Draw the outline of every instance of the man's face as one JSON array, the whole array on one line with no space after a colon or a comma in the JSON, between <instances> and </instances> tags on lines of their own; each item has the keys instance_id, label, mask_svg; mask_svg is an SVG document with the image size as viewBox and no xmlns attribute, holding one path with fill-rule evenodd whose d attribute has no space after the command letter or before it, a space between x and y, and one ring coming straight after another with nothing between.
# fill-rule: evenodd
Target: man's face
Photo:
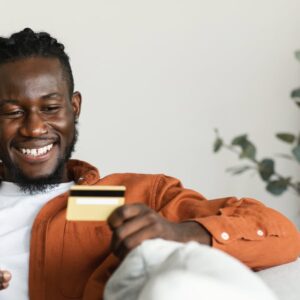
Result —
<instances>
[{"instance_id":1,"label":"man's face","mask_svg":"<svg viewBox=\"0 0 300 300\"><path fill-rule=\"evenodd\" d=\"M79 93L69 94L67 83L59 60L55 58L32 57L18 60L0 65L0 157L4 165L4 180L19 182L18 176L31 182L49 178L61 168L60 182L68 180L65 161L70 153L75 141L75 122L80 113L81 97Z\"/></svg>"}]
</instances>

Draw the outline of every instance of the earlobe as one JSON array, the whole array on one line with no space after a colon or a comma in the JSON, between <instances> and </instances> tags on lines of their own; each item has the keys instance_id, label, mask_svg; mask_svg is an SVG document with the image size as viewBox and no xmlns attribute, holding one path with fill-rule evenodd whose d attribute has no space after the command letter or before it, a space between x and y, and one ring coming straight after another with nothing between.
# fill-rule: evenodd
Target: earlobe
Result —
<instances>
[{"instance_id":1,"label":"earlobe","mask_svg":"<svg viewBox=\"0 0 300 300\"><path fill-rule=\"evenodd\" d=\"M73 93L72 98L72 106L74 113L76 121L79 117L81 109L81 102L82 100L81 93L77 91Z\"/></svg>"}]
</instances>

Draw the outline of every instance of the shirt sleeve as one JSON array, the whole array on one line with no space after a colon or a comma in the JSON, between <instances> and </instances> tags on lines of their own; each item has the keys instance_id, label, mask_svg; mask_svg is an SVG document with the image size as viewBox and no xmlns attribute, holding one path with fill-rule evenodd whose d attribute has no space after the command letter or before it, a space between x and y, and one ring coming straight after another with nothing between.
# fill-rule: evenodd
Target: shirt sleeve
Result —
<instances>
[{"instance_id":1,"label":"shirt sleeve","mask_svg":"<svg viewBox=\"0 0 300 300\"><path fill-rule=\"evenodd\" d=\"M211 200L207 200L200 194L194 191L188 189L184 189L181 184L177 179L166 176L160 176L156 181L154 197L153 201L156 209L163 217L175 222L180 222L189 220L197 222L203 226L212 236L212 246L226 252L240 260L254 270L258 270L293 261L300 255L300 235L295 225L282 214L266 206L255 199L230 197Z\"/></svg>"}]
</instances>

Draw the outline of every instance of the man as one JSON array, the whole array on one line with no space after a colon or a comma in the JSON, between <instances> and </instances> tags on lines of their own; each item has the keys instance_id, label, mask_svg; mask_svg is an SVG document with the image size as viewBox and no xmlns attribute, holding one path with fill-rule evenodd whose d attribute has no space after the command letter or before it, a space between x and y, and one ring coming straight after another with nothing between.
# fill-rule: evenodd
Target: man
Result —
<instances>
[{"instance_id":1,"label":"man","mask_svg":"<svg viewBox=\"0 0 300 300\"><path fill-rule=\"evenodd\" d=\"M46 33L36 33L28 28L9 37L0 39L0 150L2 183L0 189L0 254L2 269L0 278L3 290L0 294L0 299L70 299L101 299L105 283L127 253L145 240L158 237L179 242L196 241L225 251L254 269L260 269L296 260L300 252L300 242L299 233L292 223L279 213L252 199L226 198L208 201L200 194L183 188L178 180L163 175L113 174L101 179L96 168L85 162L70 160L77 136L76 123L80 114L81 96L79 92L74 92L73 78L68 56L64 51L64 46ZM73 183L93 185L126 185L126 204L113 212L107 222L67 222L65 216L68 191Z\"/></svg>"}]
</instances>

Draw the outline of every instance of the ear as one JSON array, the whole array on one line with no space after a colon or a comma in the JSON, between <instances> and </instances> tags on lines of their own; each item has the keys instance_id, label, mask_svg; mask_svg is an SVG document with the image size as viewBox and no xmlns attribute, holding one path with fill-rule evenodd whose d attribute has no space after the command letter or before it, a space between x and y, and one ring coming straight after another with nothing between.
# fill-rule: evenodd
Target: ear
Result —
<instances>
[{"instance_id":1,"label":"ear","mask_svg":"<svg viewBox=\"0 0 300 300\"><path fill-rule=\"evenodd\" d=\"M75 118L76 120L79 117L81 109L81 102L82 98L80 92L76 91L77 92L74 92L71 99L71 103L73 110Z\"/></svg>"}]
</instances>

